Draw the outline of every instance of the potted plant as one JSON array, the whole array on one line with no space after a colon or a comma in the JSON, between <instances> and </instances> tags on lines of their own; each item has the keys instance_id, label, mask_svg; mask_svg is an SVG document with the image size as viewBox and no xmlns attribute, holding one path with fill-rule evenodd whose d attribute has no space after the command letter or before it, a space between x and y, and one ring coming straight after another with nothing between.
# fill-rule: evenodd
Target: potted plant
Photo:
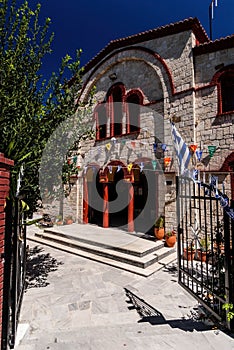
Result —
<instances>
[{"instance_id":1,"label":"potted plant","mask_svg":"<svg viewBox=\"0 0 234 350\"><path fill-rule=\"evenodd\" d=\"M190 243L192 244L187 244L186 247L183 248L183 258L189 261L192 261L194 259L195 255L195 249L194 244Z\"/></svg>"},{"instance_id":2,"label":"potted plant","mask_svg":"<svg viewBox=\"0 0 234 350\"><path fill-rule=\"evenodd\" d=\"M161 216L156 220L155 224L154 233L155 233L155 237L160 240L162 240L163 239L165 234L164 225L164 218L165 217Z\"/></svg>"},{"instance_id":3,"label":"potted plant","mask_svg":"<svg viewBox=\"0 0 234 350\"><path fill-rule=\"evenodd\" d=\"M56 218L56 225L63 225L63 222L61 214L60 216L59 214Z\"/></svg>"},{"instance_id":4,"label":"potted plant","mask_svg":"<svg viewBox=\"0 0 234 350\"><path fill-rule=\"evenodd\" d=\"M207 256L208 251L210 243L208 239L207 241L205 238L203 238L199 240L200 248L199 250L198 248L197 255L197 259L203 262L206 262Z\"/></svg>"},{"instance_id":5,"label":"potted plant","mask_svg":"<svg viewBox=\"0 0 234 350\"><path fill-rule=\"evenodd\" d=\"M171 231L166 232L165 236L166 244L169 247L174 247L174 246L176 242L176 231L173 230Z\"/></svg>"},{"instance_id":6,"label":"potted plant","mask_svg":"<svg viewBox=\"0 0 234 350\"><path fill-rule=\"evenodd\" d=\"M65 219L65 223L68 225L73 223L73 219L71 215L68 215Z\"/></svg>"}]
</instances>

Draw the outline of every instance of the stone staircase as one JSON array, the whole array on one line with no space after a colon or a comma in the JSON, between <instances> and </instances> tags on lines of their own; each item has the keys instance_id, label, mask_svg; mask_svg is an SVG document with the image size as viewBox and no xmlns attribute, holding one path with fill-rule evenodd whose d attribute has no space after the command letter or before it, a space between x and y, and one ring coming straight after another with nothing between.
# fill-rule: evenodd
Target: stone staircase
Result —
<instances>
[{"instance_id":1,"label":"stone staircase","mask_svg":"<svg viewBox=\"0 0 234 350\"><path fill-rule=\"evenodd\" d=\"M171 262L176 260L176 248L171 248L165 247L163 241L153 241L149 239L144 239L147 235L132 234L114 231L115 235L116 236L120 235L120 240L111 241L106 235L106 241L103 241L103 236L98 236L100 233L95 236L90 237L75 235L73 231L71 235L69 232L63 232L55 227L55 228L46 229L31 233L26 237L30 240L39 244L43 244L86 258L116 267L134 273L147 277ZM126 242L120 241L124 238ZM127 241L128 237L131 241ZM126 238L122 235L127 235Z\"/></svg>"}]
</instances>

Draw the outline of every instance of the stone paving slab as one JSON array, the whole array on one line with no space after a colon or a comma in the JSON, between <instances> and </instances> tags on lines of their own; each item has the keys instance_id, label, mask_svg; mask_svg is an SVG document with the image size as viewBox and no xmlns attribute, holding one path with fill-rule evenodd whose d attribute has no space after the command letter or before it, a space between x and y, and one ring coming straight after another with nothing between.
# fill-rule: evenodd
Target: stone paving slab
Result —
<instances>
[{"instance_id":1,"label":"stone paving slab","mask_svg":"<svg viewBox=\"0 0 234 350\"><path fill-rule=\"evenodd\" d=\"M216 329L211 329L196 320L192 316L197 303L177 282L177 273L175 269L162 269L147 278L63 252L46 246L40 245L41 250L33 256L40 266L47 265L50 260L56 265L43 280L30 282L36 286L27 290L23 299L16 350L42 350L46 349L61 350L107 350L111 349L150 350L196 350L215 350L220 348L226 350L234 349L234 342L233 338ZM150 319L143 322L136 309L132 308L123 288L130 288L134 293L142 298L156 310L162 314L166 322L157 324ZM36 247L34 243L30 241L30 248ZM43 281L45 286L40 288Z\"/></svg>"}]
</instances>

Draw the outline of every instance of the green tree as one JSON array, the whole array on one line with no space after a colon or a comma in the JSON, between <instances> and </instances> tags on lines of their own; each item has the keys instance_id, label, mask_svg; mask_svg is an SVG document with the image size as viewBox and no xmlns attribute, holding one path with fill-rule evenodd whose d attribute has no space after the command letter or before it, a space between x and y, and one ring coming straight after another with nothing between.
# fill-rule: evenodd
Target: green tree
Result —
<instances>
[{"instance_id":1,"label":"green tree","mask_svg":"<svg viewBox=\"0 0 234 350\"><path fill-rule=\"evenodd\" d=\"M73 61L68 54L63 58L58 73L52 73L48 81L44 80L40 73L44 57L52 52L51 45L54 35L50 31L50 19L46 18L44 24L40 25L40 3L33 11L29 6L28 1L23 1L22 5L18 5L16 0L0 0L0 113L1 136L0 141L0 150L9 158L14 160L15 164L12 173L12 180L11 195L16 194L17 180L21 166L24 165L24 171L22 192L32 211L39 196L38 177L38 169L43 150L49 138L55 129L67 118L77 111L78 106L75 102L82 85L82 68L80 68L80 60L81 50L78 50ZM86 124L79 137L86 134L91 127ZM72 76L72 82L65 79L68 75Z\"/></svg>"}]
</instances>

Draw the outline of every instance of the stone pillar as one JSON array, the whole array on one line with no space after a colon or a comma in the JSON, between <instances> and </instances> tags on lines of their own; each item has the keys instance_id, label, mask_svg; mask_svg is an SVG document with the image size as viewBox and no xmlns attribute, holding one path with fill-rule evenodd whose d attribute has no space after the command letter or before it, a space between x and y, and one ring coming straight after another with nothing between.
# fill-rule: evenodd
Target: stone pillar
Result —
<instances>
[{"instance_id":1,"label":"stone pillar","mask_svg":"<svg viewBox=\"0 0 234 350\"><path fill-rule=\"evenodd\" d=\"M84 176L83 181L83 223L86 224L88 223L88 206L89 208L88 199L88 187L86 178Z\"/></svg>"}]
</instances>

